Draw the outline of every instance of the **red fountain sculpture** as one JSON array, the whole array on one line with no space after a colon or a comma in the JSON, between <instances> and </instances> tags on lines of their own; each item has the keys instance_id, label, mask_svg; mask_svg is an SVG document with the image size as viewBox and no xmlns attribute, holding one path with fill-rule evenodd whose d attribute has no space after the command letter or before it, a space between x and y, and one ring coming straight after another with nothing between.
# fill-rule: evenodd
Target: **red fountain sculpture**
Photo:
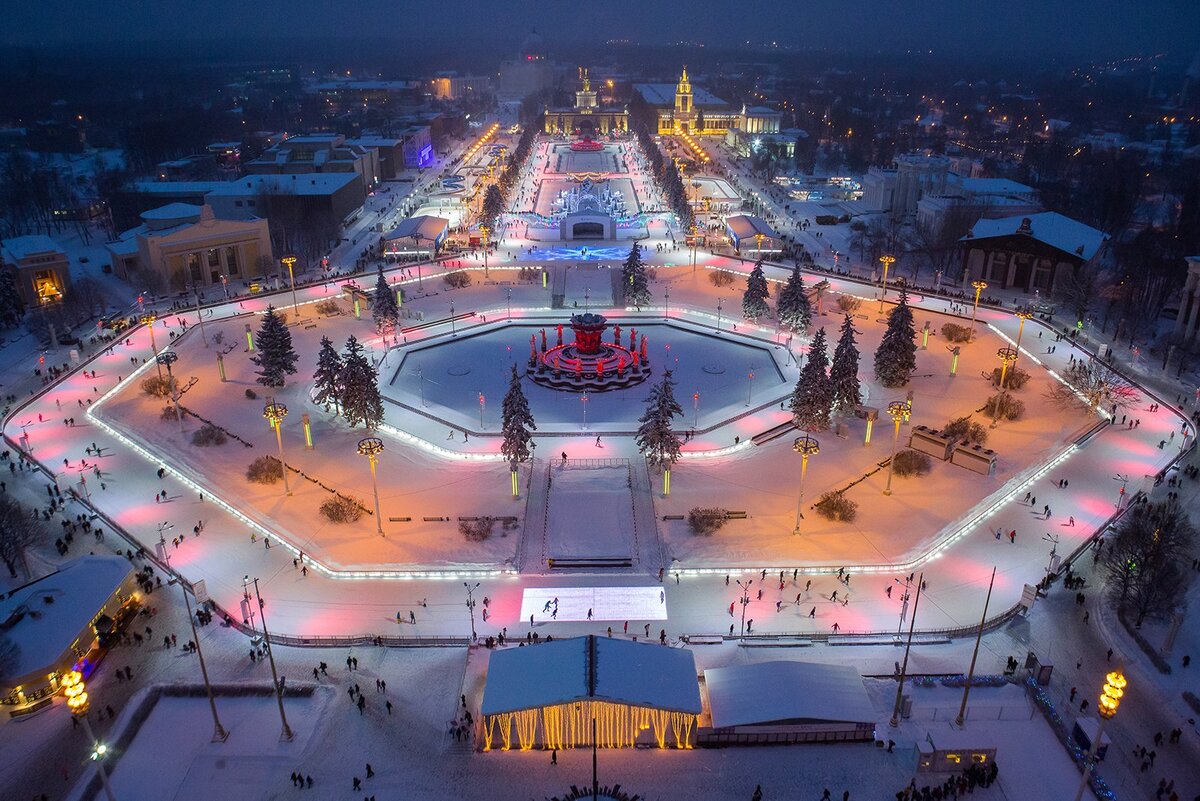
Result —
<instances>
[{"instance_id":1,"label":"red fountain sculpture","mask_svg":"<svg viewBox=\"0 0 1200 801\"><path fill-rule=\"evenodd\" d=\"M529 361L527 374L534 382L551 388L594 392L633 386L645 380L650 374L647 338L642 334L640 341L640 353L636 346L638 342L636 330L630 332L630 348L622 345L620 327L614 327L614 334L610 342L604 342L604 333L608 326L607 319L600 314L587 313L571 316L570 323L574 336L574 343L562 344L561 325L559 327L558 345L548 348L544 334L540 353L536 353L536 338L531 341L534 350Z\"/></svg>"}]
</instances>

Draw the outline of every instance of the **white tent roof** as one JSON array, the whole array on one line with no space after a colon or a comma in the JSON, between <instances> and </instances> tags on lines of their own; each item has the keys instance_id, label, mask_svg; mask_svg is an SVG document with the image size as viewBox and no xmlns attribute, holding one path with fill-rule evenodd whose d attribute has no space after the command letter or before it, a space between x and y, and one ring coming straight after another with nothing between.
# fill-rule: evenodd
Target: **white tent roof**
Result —
<instances>
[{"instance_id":1,"label":"white tent roof","mask_svg":"<svg viewBox=\"0 0 1200 801\"><path fill-rule=\"evenodd\" d=\"M482 714L489 715L585 700L601 700L628 705L700 714L701 708L693 654L689 650L668 648L660 645L596 637L582 637L492 652L490 659L482 708Z\"/></svg>"},{"instance_id":2,"label":"white tent roof","mask_svg":"<svg viewBox=\"0 0 1200 801\"><path fill-rule=\"evenodd\" d=\"M729 230L738 240L753 239L758 233L766 237L777 239L779 235L771 226L759 217L751 215L733 215L726 218L725 222Z\"/></svg>"},{"instance_id":3,"label":"white tent roof","mask_svg":"<svg viewBox=\"0 0 1200 801\"><path fill-rule=\"evenodd\" d=\"M850 666L788 661L774 661L705 670L704 675L708 693L713 728L789 722L831 722L874 723L878 717L857 670Z\"/></svg>"},{"instance_id":4,"label":"white tent roof","mask_svg":"<svg viewBox=\"0 0 1200 801\"><path fill-rule=\"evenodd\" d=\"M435 241L445 233L449 225L449 221L444 218L427 215L421 215L401 221L395 229L384 236L384 240L389 242L406 239L416 235L422 240Z\"/></svg>"}]
</instances>

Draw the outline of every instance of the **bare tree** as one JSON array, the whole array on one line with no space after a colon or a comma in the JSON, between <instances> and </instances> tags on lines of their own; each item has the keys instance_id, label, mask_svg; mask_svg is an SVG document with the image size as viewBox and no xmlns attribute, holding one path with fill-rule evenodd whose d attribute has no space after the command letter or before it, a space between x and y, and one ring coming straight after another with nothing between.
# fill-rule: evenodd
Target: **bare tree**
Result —
<instances>
[{"instance_id":1,"label":"bare tree","mask_svg":"<svg viewBox=\"0 0 1200 801\"><path fill-rule=\"evenodd\" d=\"M1084 265L1057 282L1054 288L1056 297L1064 303L1077 321L1083 321L1097 293L1098 278L1095 271Z\"/></svg>"},{"instance_id":2,"label":"bare tree","mask_svg":"<svg viewBox=\"0 0 1200 801\"><path fill-rule=\"evenodd\" d=\"M13 673L19 661L20 650L16 643L7 636L0 635L0 680L6 680L13 677Z\"/></svg>"},{"instance_id":3,"label":"bare tree","mask_svg":"<svg viewBox=\"0 0 1200 801\"><path fill-rule=\"evenodd\" d=\"M1119 610L1133 614L1135 625L1140 626L1147 616L1165 617L1177 608L1187 589L1191 575L1181 568L1189 557L1196 530L1178 503L1170 501L1162 504L1138 504L1129 511L1105 549L1103 566L1109 578L1108 591L1110 599Z\"/></svg>"},{"instance_id":4,"label":"bare tree","mask_svg":"<svg viewBox=\"0 0 1200 801\"><path fill-rule=\"evenodd\" d=\"M1066 384L1056 381L1050 382L1046 392L1046 397L1058 404L1078 404L1086 407L1091 411L1101 408L1109 411L1127 408L1137 403L1141 396L1137 388L1120 374L1100 362L1094 361L1088 363L1078 360L1060 373Z\"/></svg>"},{"instance_id":5,"label":"bare tree","mask_svg":"<svg viewBox=\"0 0 1200 801\"><path fill-rule=\"evenodd\" d=\"M11 577L17 578L19 566L23 574L29 575L28 567L25 561L25 551L43 537L45 529L40 520L34 517L20 504L7 497L0 497L0 559L8 569Z\"/></svg>"}]
</instances>

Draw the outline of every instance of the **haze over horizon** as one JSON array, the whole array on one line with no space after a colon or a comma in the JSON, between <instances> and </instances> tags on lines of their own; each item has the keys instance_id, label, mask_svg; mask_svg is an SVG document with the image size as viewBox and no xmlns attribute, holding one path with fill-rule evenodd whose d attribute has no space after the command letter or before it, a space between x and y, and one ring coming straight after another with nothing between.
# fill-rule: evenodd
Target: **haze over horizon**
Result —
<instances>
[{"instance_id":1,"label":"haze over horizon","mask_svg":"<svg viewBox=\"0 0 1200 801\"><path fill-rule=\"evenodd\" d=\"M622 39L644 43L698 42L711 46L777 43L792 48L891 53L915 50L954 55L1027 55L1032 60L1090 57L1097 61L1165 51L1188 60L1200 45L1200 3L1183 0L1149 0L1136 4L1107 0L1013 0L1005 4L935 0L918 3L892 0L864 0L854 5L805 2L786 4L750 0L734 8L727 0L694 0L682 10L675 4L650 4L619 0L586 4L530 0L454 0L434 6L365 0L332 8L320 0L270 0L250 5L230 0L209 0L202 5L178 0L113 5L64 0L43 3L24 2L8 8L0 44L30 48L75 45L100 47L141 42L232 40L315 40L394 39L399 47L412 42L451 42L457 37L517 43L533 27L543 34L549 45Z\"/></svg>"}]
</instances>

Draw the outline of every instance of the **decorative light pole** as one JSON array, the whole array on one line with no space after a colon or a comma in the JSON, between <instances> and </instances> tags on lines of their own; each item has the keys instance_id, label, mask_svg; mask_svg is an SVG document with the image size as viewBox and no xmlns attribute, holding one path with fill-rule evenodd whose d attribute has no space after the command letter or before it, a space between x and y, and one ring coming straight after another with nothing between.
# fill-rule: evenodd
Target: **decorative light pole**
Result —
<instances>
[{"instance_id":1,"label":"decorative light pole","mask_svg":"<svg viewBox=\"0 0 1200 801\"><path fill-rule=\"evenodd\" d=\"M587 411L588 395L584 392L581 396L582 420L582 424L583 430L587 430Z\"/></svg>"},{"instance_id":2,"label":"decorative light pole","mask_svg":"<svg viewBox=\"0 0 1200 801\"><path fill-rule=\"evenodd\" d=\"M488 237L491 230L489 226L485 225L480 225L479 228L482 235L484 254L485 279L488 278L488 245L489 247Z\"/></svg>"},{"instance_id":3,"label":"decorative light pole","mask_svg":"<svg viewBox=\"0 0 1200 801\"><path fill-rule=\"evenodd\" d=\"M298 317L298 304L294 276L294 265L298 260L295 255L289 254L281 257L281 262L286 266L288 271L292 297L293 297L293 313Z\"/></svg>"},{"instance_id":4,"label":"decorative light pole","mask_svg":"<svg viewBox=\"0 0 1200 801\"><path fill-rule=\"evenodd\" d=\"M61 682L69 710L74 717L82 722L86 735L92 744L91 759L97 762L97 767L107 801L116 801L111 787L105 765L105 758L108 752L107 746L97 740L91 728L87 713L90 704L82 674L77 670L70 670L62 677Z\"/></svg>"},{"instance_id":5,"label":"decorative light pole","mask_svg":"<svg viewBox=\"0 0 1200 801\"><path fill-rule=\"evenodd\" d=\"M1019 325L1018 334L1015 347L1019 354L1024 325L1026 321L1034 316L1034 313L1026 307L1021 307L1016 310L1015 315L1019 320Z\"/></svg>"},{"instance_id":6,"label":"decorative light pole","mask_svg":"<svg viewBox=\"0 0 1200 801\"><path fill-rule=\"evenodd\" d=\"M669 286L664 288L664 320L669 319Z\"/></svg>"},{"instance_id":7,"label":"decorative light pole","mask_svg":"<svg viewBox=\"0 0 1200 801\"><path fill-rule=\"evenodd\" d=\"M698 427L698 413L700 397L700 393L698 391L693 393L692 397L693 401L694 416L693 427L694 428Z\"/></svg>"},{"instance_id":8,"label":"decorative light pole","mask_svg":"<svg viewBox=\"0 0 1200 801\"><path fill-rule=\"evenodd\" d=\"M742 605L741 616L741 636L745 636L746 620L746 609L749 603L750 586L755 582L752 578L744 582L740 579L735 581L742 590L741 607Z\"/></svg>"},{"instance_id":9,"label":"decorative light pole","mask_svg":"<svg viewBox=\"0 0 1200 801\"><path fill-rule=\"evenodd\" d=\"M884 309L884 302L888 287L888 274L890 266L896 261L896 257L889 255L881 255L878 260L883 264L882 283L882 287L880 299L880 314Z\"/></svg>"},{"instance_id":10,"label":"decorative light pole","mask_svg":"<svg viewBox=\"0 0 1200 801\"><path fill-rule=\"evenodd\" d=\"M181 412L179 406L179 397L172 370L172 364L178 360L177 354L173 351L168 350L161 353L156 356L156 364L166 367L168 375L168 380L170 395L181 434L183 431Z\"/></svg>"},{"instance_id":11,"label":"decorative light pole","mask_svg":"<svg viewBox=\"0 0 1200 801\"><path fill-rule=\"evenodd\" d=\"M973 305L972 318L971 323L969 341L973 340L977 314L977 310L981 292L989 286L985 281L978 280L971 283L975 291Z\"/></svg>"},{"instance_id":12,"label":"decorative light pole","mask_svg":"<svg viewBox=\"0 0 1200 801\"><path fill-rule=\"evenodd\" d=\"M281 741L290 742L294 739L294 734L287 721L282 700L283 694L283 687L279 680L273 656L273 651L265 620L265 605L259 590L259 578L255 577L253 581L259 609L260 620L263 628L263 638L266 648L272 672L274 688L282 723Z\"/></svg>"},{"instance_id":13,"label":"decorative light pole","mask_svg":"<svg viewBox=\"0 0 1200 801\"><path fill-rule=\"evenodd\" d=\"M358 453L368 458L371 474L378 536L384 536L382 528L382 521L377 481L376 467L377 461L384 448L384 444L381 439L374 437L369 437L361 440L358 444Z\"/></svg>"},{"instance_id":14,"label":"decorative light pole","mask_svg":"<svg viewBox=\"0 0 1200 801\"><path fill-rule=\"evenodd\" d=\"M223 726L219 718L215 702L215 698L207 671L200 643L200 639L196 630L195 620L188 596L188 592L181 577L176 577L185 601L185 606L193 634L193 641L195 645L201 671L209 702L214 724L214 731L211 742L225 742L228 738L228 732ZM164 547L161 554L170 570L170 555Z\"/></svg>"},{"instance_id":15,"label":"decorative light pole","mask_svg":"<svg viewBox=\"0 0 1200 801\"><path fill-rule=\"evenodd\" d=\"M894 423L894 431L892 453L889 463L888 474L884 495L892 495L891 484L901 422L908 422L911 412L911 405L906 401L895 401L888 404L887 411Z\"/></svg>"},{"instance_id":16,"label":"decorative light pole","mask_svg":"<svg viewBox=\"0 0 1200 801\"><path fill-rule=\"evenodd\" d=\"M463 582L467 592L467 600L466 604L470 615L472 643L477 640L477 634L475 628L474 613L475 603L473 599L473 591L481 586L477 581L473 586L466 582Z\"/></svg>"},{"instance_id":17,"label":"decorative light pole","mask_svg":"<svg viewBox=\"0 0 1200 801\"><path fill-rule=\"evenodd\" d=\"M288 469L285 461L281 435L281 425L288 412L287 405L273 401L265 405L263 415L277 434L277 442L282 471L285 495L292 496L287 475Z\"/></svg>"},{"instance_id":18,"label":"decorative light pole","mask_svg":"<svg viewBox=\"0 0 1200 801\"><path fill-rule=\"evenodd\" d=\"M806 433L804 436L794 439L793 450L801 456L802 461L795 524L793 534L798 536L801 532L804 484L809 456L816 456L820 452L819 441Z\"/></svg>"},{"instance_id":19,"label":"decorative light pole","mask_svg":"<svg viewBox=\"0 0 1200 801\"><path fill-rule=\"evenodd\" d=\"M207 349L209 346L204 326L203 313L202 315L200 296L198 282L191 282L190 286L193 290L196 303L196 309L198 322L204 344Z\"/></svg>"},{"instance_id":20,"label":"decorative light pole","mask_svg":"<svg viewBox=\"0 0 1200 801\"><path fill-rule=\"evenodd\" d=\"M717 323L716 330L719 332L721 329L721 322L722 312L723 298L718 298L717 305Z\"/></svg>"},{"instance_id":21,"label":"decorative light pole","mask_svg":"<svg viewBox=\"0 0 1200 801\"><path fill-rule=\"evenodd\" d=\"M158 354L154 333L154 327L157 317L155 313L151 312L143 314L138 318L142 325L146 325L150 334L152 349L152 354L156 359ZM156 366L158 376L161 381L162 376L162 371L161 366Z\"/></svg>"},{"instance_id":22,"label":"decorative light pole","mask_svg":"<svg viewBox=\"0 0 1200 801\"><path fill-rule=\"evenodd\" d=\"M899 678L892 716L889 724L892 729L898 727L901 708L903 689L905 681L908 661L915 625L915 619L922 589L924 582L922 573L917 580L917 588L904 656Z\"/></svg>"},{"instance_id":23,"label":"decorative light pole","mask_svg":"<svg viewBox=\"0 0 1200 801\"><path fill-rule=\"evenodd\" d=\"M1088 755L1083 765L1081 781L1074 801L1081 801L1088 784L1089 772L1094 770L1095 756L1101 744L1105 723L1115 716L1127 685L1126 677L1119 671L1115 671L1108 674L1098 700L1097 711L1100 716L1100 722L1098 727Z\"/></svg>"},{"instance_id":24,"label":"decorative light pole","mask_svg":"<svg viewBox=\"0 0 1200 801\"><path fill-rule=\"evenodd\" d=\"M1009 366L1017 360L1018 351L1014 348L1007 347L1003 347L997 350L997 355L1001 362L1000 387L1000 392L994 405L993 414L993 420L990 427L995 428L998 424L1001 402L1005 395L1005 385Z\"/></svg>"}]
</instances>

